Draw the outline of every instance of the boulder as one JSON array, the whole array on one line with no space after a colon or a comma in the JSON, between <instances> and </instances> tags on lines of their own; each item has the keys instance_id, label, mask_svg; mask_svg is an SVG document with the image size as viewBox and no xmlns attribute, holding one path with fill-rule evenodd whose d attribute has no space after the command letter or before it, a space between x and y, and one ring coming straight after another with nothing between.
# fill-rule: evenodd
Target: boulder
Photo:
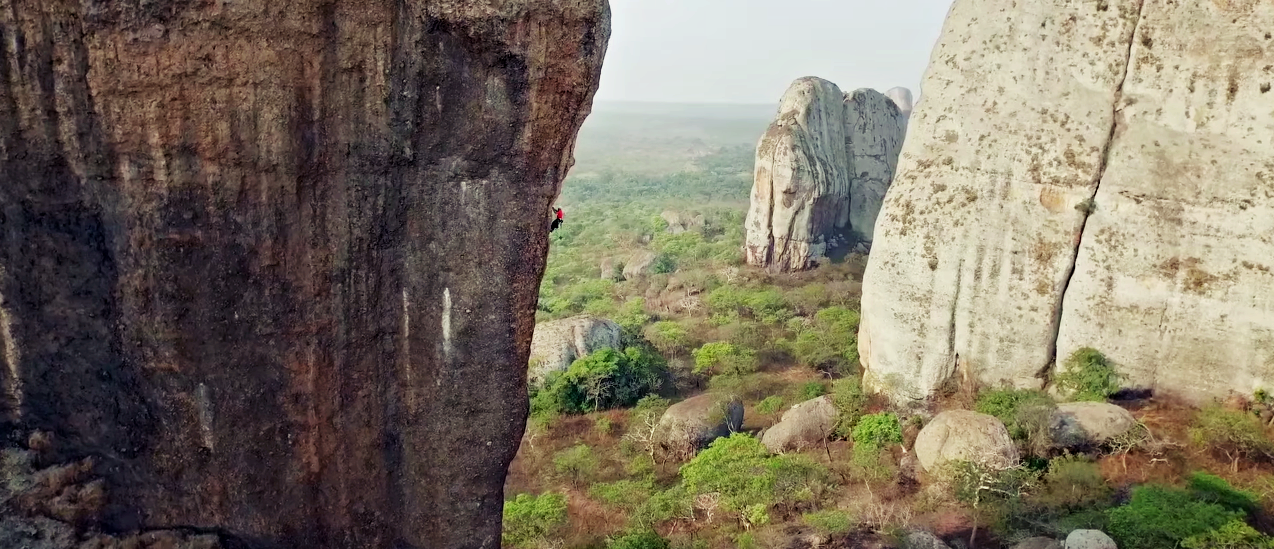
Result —
<instances>
[{"instance_id":1,"label":"boulder","mask_svg":"<svg viewBox=\"0 0 1274 549\"><path fill-rule=\"evenodd\" d=\"M623 275L625 279L633 279L650 273L650 268L657 256L654 252L647 250L642 250L633 254L625 264L623 271Z\"/></svg>"},{"instance_id":2,"label":"boulder","mask_svg":"<svg viewBox=\"0 0 1274 549\"><path fill-rule=\"evenodd\" d=\"M860 90L845 95L834 83L808 76L794 81L781 100L777 117L758 143L751 203L746 222L745 253L748 263L778 271L793 271L811 268L813 261L829 252L829 243L849 232L858 240L870 239L885 189L892 178L905 131L902 115L895 104L874 90Z\"/></svg>"},{"instance_id":3,"label":"boulder","mask_svg":"<svg viewBox=\"0 0 1274 549\"><path fill-rule=\"evenodd\" d=\"M551 372L566 370L576 360L603 348L619 349L621 345L621 327L611 320L593 317L588 315L579 315L574 317L537 324L531 343L530 364L528 371L528 384L535 386L541 385Z\"/></svg>"},{"instance_id":4,"label":"boulder","mask_svg":"<svg viewBox=\"0 0 1274 549\"><path fill-rule=\"evenodd\" d=\"M711 393L707 393L690 398L670 406L660 419L655 429L656 447L663 456L678 459L687 459L699 450L705 448L714 440L740 430L742 426L744 411L741 401L736 398L723 398Z\"/></svg>"},{"instance_id":5,"label":"boulder","mask_svg":"<svg viewBox=\"0 0 1274 549\"><path fill-rule=\"evenodd\" d=\"M901 545L901 549L950 549L950 547L939 538L931 533L918 530L914 530L907 533L903 539Z\"/></svg>"},{"instance_id":6,"label":"boulder","mask_svg":"<svg viewBox=\"0 0 1274 549\"><path fill-rule=\"evenodd\" d=\"M0 414L7 428L46 429L71 442L70 455L97 456L108 503L103 532L147 531L177 526L280 549L497 548L500 540L503 483L525 427L525 376L538 290L550 239L544 217L569 171L577 131L590 110L609 36L610 10L605 0L286 1L60 0L7 3L0 16L0 213Z\"/></svg>"},{"instance_id":7,"label":"boulder","mask_svg":"<svg viewBox=\"0 0 1274 549\"><path fill-rule=\"evenodd\" d=\"M1116 405L1103 402L1075 402L1058 404L1050 419L1050 438L1056 446L1064 448L1075 448L1104 443L1112 438L1126 433L1137 425L1137 421L1130 412Z\"/></svg>"},{"instance_id":8,"label":"boulder","mask_svg":"<svg viewBox=\"0 0 1274 549\"><path fill-rule=\"evenodd\" d=\"M1033 537L1021 541L1014 545L1011 549L1063 549L1063 544L1055 539L1043 537Z\"/></svg>"},{"instance_id":9,"label":"boulder","mask_svg":"<svg viewBox=\"0 0 1274 549\"><path fill-rule=\"evenodd\" d=\"M1258 3L1179 2L1154 6L1135 0L1105 2L958 0L952 6L923 81L924 98L913 111L910 132L873 235L872 258L864 275L859 342L867 386L901 403L925 400L955 375L983 385L1040 388L1049 371L1080 347L1098 348L1127 375L1127 386L1170 392L1197 404L1274 382L1274 255L1274 192L1268 192L1274 172L1274 116L1268 107L1274 51L1263 37L1274 25L1274 6ZM1032 38L1022 43L1020 30L1029 28Z\"/></svg>"},{"instance_id":10,"label":"boulder","mask_svg":"<svg viewBox=\"0 0 1274 549\"><path fill-rule=\"evenodd\" d=\"M659 216L668 224L667 231L672 234L679 234L691 230L703 227L706 223L706 219L704 215L700 214L693 217L676 211L664 211Z\"/></svg>"},{"instance_id":11,"label":"boulder","mask_svg":"<svg viewBox=\"0 0 1274 549\"><path fill-rule=\"evenodd\" d=\"M995 417L966 410L953 410L939 413L921 430L916 439L913 449L925 471L934 471L935 466L947 461L972 461L995 467L1007 467L1017 464L1019 456L1016 447L1003 423Z\"/></svg>"},{"instance_id":12,"label":"boulder","mask_svg":"<svg viewBox=\"0 0 1274 549\"><path fill-rule=\"evenodd\" d=\"M791 450L798 451L807 447L817 445L825 441L835 427L839 414L829 396L822 396L795 405L783 413L778 423L767 429L761 438L762 444L775 453Z\"/></svg>"},{"instance_id":13,"label":"boulder","mask_svg":"<svg viewBox=\"0 0 1274 549\"><path fill-rule=\"evenodd\" d=\"M884 93L898 108L905 119L909 118L913 109L913 96L910 89L903 87L896 87L888 90Z\"/></svg>"},{"instance_id":14,"label":"boulder","mask_svg":"<svg viewBox=\"0 0 1274 549\"><path fill-rule=\"evenodd\" d=\"M1102 532L1097 530L1074 530L1067 537L1064 545L1064 549L1117 549L1117 545L1109 536Z\"/></svg>"},{"instance_id":15,"label":"boulder","mask_svg":"<svg viewBox=\"0 0 1274 549\"><path fill-rule=\"evenodd\" d=\"M616 265L613 258L606 258L601 261L599 265L600 279L603 280L614 280L617 278L617 274L622 276L622 273L616 273Z\"/></svg>"}]
</instances>

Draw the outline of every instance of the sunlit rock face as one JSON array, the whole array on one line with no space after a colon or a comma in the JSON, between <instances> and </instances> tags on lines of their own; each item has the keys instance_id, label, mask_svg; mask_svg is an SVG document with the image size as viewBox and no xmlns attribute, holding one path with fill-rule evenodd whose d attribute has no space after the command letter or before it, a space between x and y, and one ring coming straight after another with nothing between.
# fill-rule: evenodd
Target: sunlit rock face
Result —
<instances>
[{"instance_id":1,"label":"sunlit rock face","mask_svg":"<svg viewBox=\"0 0 1274 549\"><path fill-rule=\"evenodd\" d=\"M546 216L569 166L575 135L590 107L610 31L606 0L276 0L196 1L46 0L0 11L0 233L0 404L7 427L52 430L70 460L92 455L111 499L104 518L111 529L206 528L255 548L498 548L503 480L526 422L526 370L536 296L548 246Z\"/></svg>"},{"instance_id":2,"label":"sunlit rock face","mask_svg":"<svg viewBox=\"0 0 1274 549\"><path fill-rule=\"evenodd\" d=\"M1245 395L1274 381L1274 164L1274 118L1271 114L1274 5L1256 2L1100 2L956 0L924 80L925 96L910 119L910 133L876 228L873 252L865 275L859 343L867 384L902 401L924 400L950 380L1040 388L1077 348L1092 347L1104 353L1127 376L1126 385L1173 393L1198 403L1234 390ZM1034 29L1024 41L1021 29Z\"/></svg>"},{"instance_id":3,"label":"sunlit rock face","mask_svg":"<svg viewBox=\"0 0 1274 549\"><path fill-rule=\"evenodd\" d=\"M794 82L781 100L778 115L758 144L751 204L746 223L746 254L748 263L779 271L794 271L808 268L828 254L858 243L869 244L876 215L893 174L905 130L904 120L896 105L874 90L859 90L846 95L833 82L807 76Z\"/></svg>"}]
</instances>

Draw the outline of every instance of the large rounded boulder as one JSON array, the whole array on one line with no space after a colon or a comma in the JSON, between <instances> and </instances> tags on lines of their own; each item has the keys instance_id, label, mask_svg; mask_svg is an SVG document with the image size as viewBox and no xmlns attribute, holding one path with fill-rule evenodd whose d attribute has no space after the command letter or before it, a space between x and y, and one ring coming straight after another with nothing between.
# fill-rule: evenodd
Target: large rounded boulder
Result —
<instances>
[{"instance_id":1,"label":"large rounded boulder","mask_svg":"<svg viewBox=\"0 0 1274 549\"><path fill-rule=\"evenodd\" d=\"M1059 404L1050 419L1050 436L1055 446L1063 448L1074 448L1101 444L1115 437L1125 434L1136 426L1137 422L1131 413L1119 406L1103 402L1076 402Z\"/></svg>"},{"instance_id":2,"label":"large rounded boulder","mask_svg":"<svg viewBox=\"0 0 1274 549\"><path fill-rule=\"evenodd\" d=\"M995 417L966 410L951 410L937 415L918 434L914 447L918 459L925 471L933 471L936 466L948 461L971 461L995 467L1007 467L1017 463L1019 457L1016 447L1003 423Z\"/></svg>"},{"instance_id":3,"label":"large rounded boulder","mask_svg":"<svg viewBox=\"0 0 1274 549\"><path fill-rule=\"evenodd\" d=\"M822 443L830 435L836 424L838 413L829 396L823 396L797 404L782 414L779 422L765 431L761 439L762 444L772 452L778 453L789 450L799 450Z\"/></svg>"},{"instance_id":4,"label":"large rounded boulder","mask_svg":"<svg viewBox=\"0 0 1274 549\"><path fill-rule=\"evenodd\" d=\"M682 459L690 457L697 451L706 447L714 440L738 431L742 427L744 412L741 401L735 397L723 397L709 393L687 399L671 406L666 410L656 426L654 436L658 452L663 458Z\"/></svg>"},{"instance_id":5,"label":"large rounded boulder","mask_svg":"<svg viewBox=\"0 0 1274 549\"><path fill-rule=\"evenodd\" d=\"M621 329L615 322L586 315L581 315L565 319L543 323L536 326L532 340L528 380L531 385L541 385L552 372L565 370L576 360L603 348L619 348L621 344Z\"/></svg>"}]
</instances>

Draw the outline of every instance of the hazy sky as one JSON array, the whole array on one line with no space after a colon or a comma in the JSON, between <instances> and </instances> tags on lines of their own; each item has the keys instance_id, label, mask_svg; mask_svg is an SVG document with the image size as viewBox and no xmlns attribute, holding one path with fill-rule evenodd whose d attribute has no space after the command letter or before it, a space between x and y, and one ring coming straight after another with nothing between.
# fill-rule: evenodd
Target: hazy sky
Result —
<instances>
[{"instance_id":1,"label":"hazy sky","mask_svg":"<svg viewBox=\"0 0 1274 549\"><path fill-rule=\"evenodd\" d=\"M919 83L952 0L647 0L612 0L613 30L597 100L721 103L776 103L792 80L804 76L818 76L837 83L845 92L866 86L884 91L895 86L906 86L919 96Z\"/></svg>"}]
</instances>

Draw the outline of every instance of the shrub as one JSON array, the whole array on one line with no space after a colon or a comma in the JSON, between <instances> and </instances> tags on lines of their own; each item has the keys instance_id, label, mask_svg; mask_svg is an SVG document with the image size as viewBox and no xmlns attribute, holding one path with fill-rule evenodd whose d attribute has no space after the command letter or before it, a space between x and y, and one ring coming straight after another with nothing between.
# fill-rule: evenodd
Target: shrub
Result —
<instances>
[{"instance_id":1,"label":"shrub","mask_svg":"<svg viewBox=\"0 0 1274 549\"><path fill-rule=\"evenodd\" d=\"M553 458L554 467L557 473L567 477L572 483L579 484L584 482L593 476L598 467L598 460L591 448L583 444L579 444L556 453Z\"/></svg>"},{"instance_id":2,"label":"shrub","mask_svg":"<svg viewBox=\"0 0 1274 549\"><path fill-rule=\"evenodd\" d=\"M784 402L782 398L778 396L769 396L756 405L756 412L759 414L768 416L776 413L782 409L784 405Z\"/></svg>"},{"instance_id":3,"label":"shrub","mask_svg":"<svg viewBox=\"0 0 1274 549\"><path fill-rule=\"evenodd\" d=\"M868 444L855 445L851 453L849 465L849 475L854 479L866 483L882 482L894 478L897 472L890 458L889 452L884 447Z\"/></svg>"},{"instance_id":4,"label":"shrub","mask_svg":"<svg viewBox=\"0 0 1274 549\"><path fill-rule=\"evenodd\" d=\"M855 524L847 512L836 510L826 510L817 512L804 514L802 518L806 524L826 534L843 534L849 532Z\"/></svg>"},{"instance_id":5,"label":"shrub","mask_svg":"<svg viewBox=\"0 0 1274 549\"><path fill-rule=\"evenodd\" d=\"M677 356L684 354L690 344L690 336L688 330L679 323L671 321L658 321L644 329L644 337L659 351L668 355Z\"/></svg>"},{"instance_id":6,"label":"shrub","mask_svg":"<svg viewBox=\"0 0 1274 549\"><path fill-rule=\"evenodd\" d=\"M855 372L859 361L857 346L857 334L859 323L859 312L842 307L831 307L818 312L809 324L798 328L793 339L783 343L786 348L800 364L839 373L843 375Z\"/></svg>"},{"instance_id":7,"label":"shrub","mask_svg":"<svg viewBox=\"0 0 1274 549\"><path fill-rule=\"evenodd\" d=\"M691 518L693 514L692 499L681 485L666 490L654 493L630 515L630 519L636 524L643 527L651 527L666 521L683 518Z\"/></svg>"},{"instance_id":8,"label":"shrub","mask_svg":"<svg viewBox=\"0 0 1274 549\"><path fill-rule=\"evenodd\" d=\"M1255 494L1235 488L1222 478L1206 472L1196 471L1188 476L1188 487L1195 495L1200 500L1218 504L1229 509L1246 513L1253 513L1260 508L1259 500Z\"/></svg>"},{"instance_id":9,"label":"shrub","mask_svg":"<svg viewBox=\"0 0 1274 549\"><path fill-rule=\"evenodd\" d=\"M1144 485L1134 488L1131 501L1127 504L1110 510L1107 531L1121 549L1157 549L1174 547L1185 539L1204 534L1221 527L1233 520L1240 518L1240 514L1229 510L1218 504L1199 501L1188 491L1161 485Z\"/></svg>"},{"instance_id":10,"label":"shrub","mask_svg":"<svg viewBox=\"0 0 1274 549\"><path fill-rule=\"evenodd\" d=\"M606 549L670 549L671 545L669 541L652 530L644 530L606 539Z\"/></svg>"},{"instance_id":11,"label":"shrub","mask_svg":"<svg viewBox=\"0 0 1274 549\"><path fill-rule=\"evenodd\" d=\"M862 417L852 431L852 438L856 446L862 445L880 448L885 448L889 443L902 444L902 436L901 425L895 413L889 412L866 415Z\"/></svg>"},{"instance_id":12,"label":"shrub","mask_svg":"<svg viewBox=\"0 0 1274 549\"><path fill-rule=\"evenodd\" d=\"M1274 549L1274 539L1256 530L1246 523L1236 519L1229 522L1219 528L1202 534L1198 534L1185 539L1181 543L1182 549Z\"/></svg>"},{"instance_id":13,"label":"shrub","mask_svg":"<svg viewBox=\"0 0 1274 549\"><path fill-rule=\"evenodd\" d=\"M839 438L849 439L855 426L865 412L868 404L868 397L862 389L860 380L856 378L844 378L834 382L832 390L832 401L838 412L837 424L834 431Z\"/></svg>"},{"instance_id":14,"label":"shrub","mask_svg":"<svg viewBox=\"0 0 1274 549\"><path fill-rule=\"evenodd\" d=\"M554 411L566 413L585 413L608 408L630 406L644 396L658 389L666 375L666 366L662 358L638 347L630 347L621 353L612 349L601 349L575 361L566 371L550 374L543 388L537 390L532 396L532 413Z\"/></svg>"},{"instance_id":15,"label":"shrub","mask_svg":"<svg viewBox=\"0 0 1274 549\"><path fill-rule=\"evenodd\" d=\"M638 507L651 497L654 490L653 480L649 479L637 480L626 479L608 483L595 484L589 488L589 495L593 498L612 507L626 511L630 511Z\"/></svg>"},{"instance_id":16,"label":"shrub","mask_svg":"<svg viewBox=\"0 0 1274 549\"><path fill-rule=\"evenodd\" d=\"M650 317L645 310L645 298L637 297L629 299L622 304L614 314L612 318L621 328L627 332L635 334L641 332L643 326L650 321Z\"/></svg>"},{"instance_id":17,"label":"shrub","mask_svg":"<svg viewBox=\"0 0 1274 549\"><path fill-rule=\"evenodd\" d=\"M1119 390L1122 377L1116 370L1113 364L1101 353L1094 349L1085 347L1077 350L1068 357L1064 363L1064 370L1056 375L1054 380L1058 388L1071 399L1078 401L1104 401Z\"/></svg>"},{"instance_id":18,"label":"shrub","mask_svg":"<svg viewBox=\"0 0 1274 549\"><path fill-rule=\"evenodd\" d=\"M799 399L802 402L823 396L827 390L826 384L819 381L812 381L804 383L801 387Z\"/></svg>"},{"instance_id":19,"label":"shrub","mask_svg":"<svg viewBox=\"0 0 1274 549\"><path fill-rule=\"evenodd\" d=\"M1051 460L1044 475L1044 484L1032 499L1039 504L1051 510L1066 510L1082 508L1094 505L1108 496L1111 491L1097 465L1083 458L1064 456Z\"/></svg>"},{"instance_id":20,"label":"shrub","mask_svg":"<svg viewBox=\"0 0 1274 549\"><path fill-rule=\"evenodd\" d=\"M723 509L738 513L746 523L756 524L757 508L763 510L775 505L791 508L797 504L817 499L825 487L828 474L827 469L805 456L797 455L771 456L766 448L755 438L741 433L736 433L728 437L715 440L681 469L683 484L688 494L719 493Z\"/></svg>"},{"instance_id":21,"label":"shrub","mask_svg":"<svg viewBox=\"0 0 1274 549\"><path fill-rule=\"evenodd\" d=\"M567 517L567 507L565 495L550 492L535 496L528 494L519 494L512 500L505 502L503 512L503 526L502 539L505 544L515 547L530 547L533 543L543 540L556 529L565 524Z\"/></svg>"},{"instance_id":22,"label":"shrub","mask_svg":"<svg viewBox=\"0 0 1274 549\"><path fill-rule=\"evenodd\" d=\"M1052 399L1043 391L1035 390L1000 389L983 392L978 396L974 407L977 412L994 416L1003 422L1012 438L1032 453L1043 455L1049 446L1049 425L1051 414L1055 407Z\"/></svg>"},{"instance_id":23,"label":"shrub","mask_svg":"<svg viewBox=\"0 0 1274 549\"><path fill-rule=\"evenodd\" d=\"M650 267L650 272L654 274L666 274L675 272L677 268L676 262L672 255L665 253L661 253L656 256Z\"/></svg>"},{"instance_id":24,"label":"shrub","mask_svg":"<svg viewBox=\"0 0 1274 549\"><path fill-rule=\"evenodd\" d=\"M705 344L692 352L695 359L694 373L720 374L737 376L754 372L757 368L758 362L754 351L739 348L728 342L714 342Z\"/></svg>"},{"instance_id":25,"label":"shrub","mask_svg":"<svg viewBox=\"0 0 1274 549\"><path fill-rule=\"evenodd\" d=\"M735 545L736 549L758 549L759 545L754 535L746 532L738 534L735 538ZM754 519L768 521L768 516L765 516L763 510L761 510L759 515Z\"/></svg>"},{"instance_id":26,"label":"shrub","mask_svg":"<svg viewBox=\"0 0 1274 549\"><path fill-rule=\"evenodd\" d=\"M599 434L608 435L612 432L614 426L611 420L607 417L603 416L599 416L594 419L594 428Z\"/></svg>"},{"instance_id":27,"label":"shrub","mask_svg":"<svg viewBox=\"0 0 1274 549\"><path fill-rule=\"evenodd\" d=\"M1240 459L1264 458L1268 459L1274 456L1274 445L1267 436L1259 419L1245 412L1228 410L1219 406L1213 405L1200 410L1190 431L1192 441L1215 453L1227 456L1232 462L1236 470Z\"/></svg>"}]
</instances>

